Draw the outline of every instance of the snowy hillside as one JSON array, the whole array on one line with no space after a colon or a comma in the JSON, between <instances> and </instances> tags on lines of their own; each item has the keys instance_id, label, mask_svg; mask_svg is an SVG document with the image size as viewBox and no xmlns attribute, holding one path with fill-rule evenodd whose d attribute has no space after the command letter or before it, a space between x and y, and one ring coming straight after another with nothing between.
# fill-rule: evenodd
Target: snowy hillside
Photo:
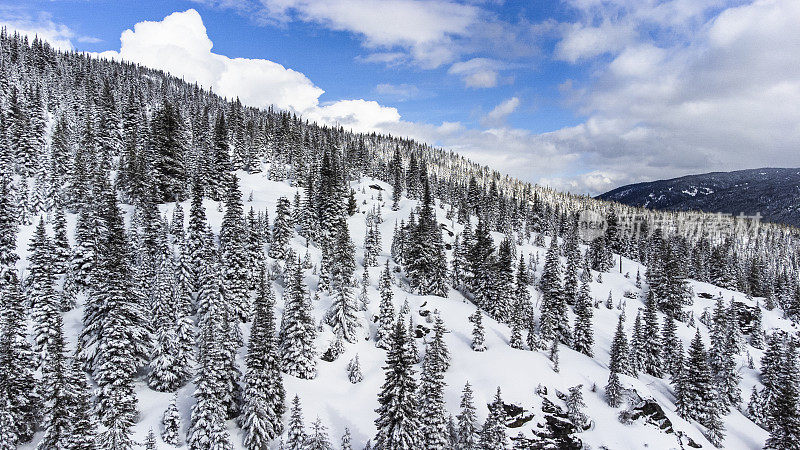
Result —
<instances>
[{"instance_id":1,"label":"snowy hillside","mask_svg":"<svg viewBox=\"0 0 800 450\"><path fill-rule=\"evenodd\" d=\"M699 425L682 420L675 412L673 390L668 381L643 374L637 378L622 376L623 386L634 390L643 399L653 399L659 404L675 432L666 432L642 419L623 425L616 415L628 406L612 409L606 403L602 392L609 375L607 364L614 331L620 314L627 316L626 331L630 332L632 320L643 306L643 289L636 288L634 280L637 271L644 275L646 268L623 257L623 275L616 269L602 275L602 282L591 282L591 296L598 305L594 312L595 359L561 346L557 373L547 351L516 350L509 346L510 328L484 316L487 352L475 352L470 348L472 327L469 317L476 307L457 291L451 289L447 298L410 294L406 280L396 277L393 286L395 310L399 310L405 300L409 302L414 323L431 329L427 313L438 310L447 328L445 341L452 355L452 365L445 375L447 410L455 416L458 412L462 388L468 381L473 387L480 422L485 420L497 386L501 389L503 401L523 408L527 423L506 430L511 437L520 432L529 438L545 424L541 403L546 399L567 410L565 404L556 394L582 384L586 406L585 411L593 426L575 436L591 448L685 448L690 439L705 448L711 447ZM359 448L375 435L376 397L384 378L385 351L377 348L373 338L376 326L371 319L378 316L379 295L377 285L384 262L390 258L390 239L383 238L379 267L370 267L369 303L360 318L365 327L364 341L346 346L346 352L333 362L319 362L319 375L311 381L284 375L287 399L300 395L307 424L319 416L334 441L349 427L355 448ZM379 207L382 218L381 236L391 237L395 222L406 219L418 202L403 198L398 211L391 211L391 185L366 178L351 184L356 193L358 212L347 220L356 247L357 275L364 269L360 265L364 241L366 212ZM297 190L288 184L268 180L265 172L255 174L240 173L245 209L266 210L274 218L278 197L292 198ZM161 415L174 394L155 392L141 380L135 384L141 416L135 427L136 441L143 442L149 429L160 430ZM769 434L735 410L724 419L728 435L723 443L726 448L761 448ZM760 386L758 371L747 367L748 354L758 363L764 352L748 346L737 359L745 405L752 385ZM695 294L706 293L753 306L761 299L749 299L743 294L692 280L690 285ZM191 382L177 392L184 433L189 421L195 386ZM80 305L64 316L68 342L74 346L81 326L82 309ZM18 251L21 257L18 270L25 274L28 243L36 226L32 225L20 229ZM302 256L307 250L315 267L320 265L320 251L313 246L307 248L303 238L296 236L290 241L295 253ZM793 330L791 323L781 318L779 312L763 310L764 327ZM218 234L222 216L217 202L207 200L204 205L210 224ZM357 354L364 377L362 382L353 385L348 379L346 365ZM714 307L714 299L695 297L692 310L696 318ZM326 325L315 341L319 355L325 351L335 336ZM331 304L331 298L323 293L314 305L314 317L318 323ZM520 255L536 255L543 260L547 249L527 242L516 249ZM696 330L679 322L678 333L686 349ZM457 235L464 226L445 219L445 210L438 208L438 220ZM242 447L241 430L230 420L228 426L237 449ZM172 217L174 203L161 206L162 216ZM317 277L308 270L306 280L311 290L315 289ZM707 339L709 329L697 321L701 334ZM606 309L605 302L610 292L614 309ZM243 367L246 350L239 351L239 364ZM539 294L531 285L532 296L537 307ZM423 351L425 338L416 339L417 348ZM624 292L633 292L637 298L625 299ZM547 389L547 394L536 394L539 385ZM75 219L70 214L67 220L72 230ZM493 232L494 240L499 243L503 236ZM159 448L174 448L165 444L159 440ZM189 210L189 201L182 203L184 210ZM445 232L446 243L454 240ZM279 300L277 318L283 308ZM35 448L34 443L20 448Z\"/></svg>"}]
</instances>

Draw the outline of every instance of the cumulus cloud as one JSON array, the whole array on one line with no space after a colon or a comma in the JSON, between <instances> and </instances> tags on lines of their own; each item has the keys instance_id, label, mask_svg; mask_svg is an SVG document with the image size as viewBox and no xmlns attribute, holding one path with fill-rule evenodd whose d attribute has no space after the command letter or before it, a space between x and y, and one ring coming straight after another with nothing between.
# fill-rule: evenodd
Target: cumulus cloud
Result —
<instances>
[{"instance_id":1,"label":"cumulus cloud","mask_svg":"<svg viewBox=\"0 0 800 450\"><path fill-rule=\"evenodd\" d=\"M260 107L274 105L280 108L295 111L326 124L340 124L356 131L372 131L381 121L399 121L399 114L395 108L384 107L373 101L357 100L347 100L321 105L319 98L325 91L315 85L303 74L271 61L263 59L231 58L212 52L213 45L198 11L191 9L184 12L176 12L159 21L146 21L137 23L132 30L122 32L120 50L102 52L99 56L135 62L150 67L167 71L190 82L196 82L220 95L231 98L238 97L244 104Z\"/></svg>"}]
</instances>

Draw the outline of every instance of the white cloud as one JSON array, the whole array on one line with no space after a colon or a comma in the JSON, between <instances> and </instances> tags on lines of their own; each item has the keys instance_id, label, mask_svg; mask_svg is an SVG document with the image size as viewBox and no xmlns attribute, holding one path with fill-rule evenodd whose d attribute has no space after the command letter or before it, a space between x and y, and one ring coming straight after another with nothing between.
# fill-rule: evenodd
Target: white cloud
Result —
<instances>
[{"instance_id":1,"label":"white cloud","mask_svg":"<svg viewBox=\"0 0 800 450\"><path fill-rule=\"evenodd\" d=\"M375 91L378 94L388 97L397 101L403 102L420 95L420 90L415 85L403 83L402 84L382 83L376 86Z\"/></svg>"},{"instance_id":2,"label":"white cloud","mask_svg":"<svg viewBox=\"0 0 800 450\"><path fill-rule=\"evenodd\" d=\"M357 131L373 131L379 122L400 120L396 109L380 106L375 101L355 100L345 100L321 106L318 98L325 92L316 86L303 74L271 61L263 59L231 58L212 52L213 44L198 12L192 9L184 12L176 12L157 22L146 21L135 24L134 29L122 32L120 50L103 52L99 56L120 59L167 71L173 75L212 89L218 94L231 98L238 97L244 104L260 107L275 105L280 108L296 111L312 119L328 124L339 124Z\"/></svg>"},{"instance_id":3,"label":"white cloud","mask_svg":"<svg viewBox=\"0 0 800 450\"><path fill-rule=\"evenodd\" d=\"M42 13L36 17L32 17L27 14L9 9L5 9L1 11L3 16L0 20L0 27L6 27L32 39L37 36L46 41L52 46L57 49L64 50L72 50L74 47L71 40L76 38L76 34L68 26L54 22L49 15Z\"/></svg>"},{"instance_id":4,"label":"white cloud","mask_svg":"<svg viewBox=\"0 0 800 450\"><path fill-rule=\"evenodd\" d=\"M449 68L448 73L461 76L465 86L473 88L488 88L497 86L499 77L499 70L501 65L498 61L487 58L474 58L467 61L459 62L455 63Z\"/></svg>"},{"instance_id":5,"label":"white cloud","mask_svg":"<svg viewBox=\"0 0 800 450\"><path fill-rule=\"evenodd\" d=\"M520 104L520 99L517 97L512 97L499 104L494 108L485 116L482 119L482 125L489 127L501 125L509 115L516 111Z\"/></svg>"},{"instance_id":6,"label":"white cloud","mask_svg":"<svg viewBox=\"0 0 800 450\"><path fill-rule=\"evenodd\" d=\"M362 37L365 46L372 49L402 48L407 50L415 61L424 66L433 68L453 60L456 56L450 45L452 36L464 35L469 27L476 21L480 11L477 7L446 0L328 0L324 1L306 0L262 0L267 16L275 20L286 21L294 19L317 23L334 30L352 32Z\"/></svg>"},{"instance_id":7,"label":"white cloud","mask_svg":"<svg viewBox=\"0 0 800 450\"><path fill-rule=\"evenodd\" d=\"M691 2L676 0L655 3L641 2L580 0L572 2L585 16L580 23L569 27L577 30L614 16L613 24L633 32L629 41L609 39L620 44L587 46L585 51L556 53L557 58L580 62L592 55L600 55L599 48L609 57L592 60L592 79L577 86L574 81L564 85L564 92L587 118L583 123L544 136L564 151L580 154L581 175L552 176L547 181L562 187L579 186L596 193L625 183L716 170L731 170L751 167L800 165L800 64L800 3L795 0L759 0L743 5L726 7L721 0ZM567 32L559 46L567 48L566 42L576 38Z\"/></svg>"},{"instance_id":8,"label":"white cloud","mask_svg":"<svg viewBox=\"0 0 800 450\"><path fill-rule=\"evenodd\" d=\"M632 40L634 33L627 25L617 25L606 22L599 26L590 26L579 23L571 24L564 27L563 38L557 45L555 51L555 56L559 59L574 63L580 60L594 57L621 49Z\"/></svg>"}]
</instances>

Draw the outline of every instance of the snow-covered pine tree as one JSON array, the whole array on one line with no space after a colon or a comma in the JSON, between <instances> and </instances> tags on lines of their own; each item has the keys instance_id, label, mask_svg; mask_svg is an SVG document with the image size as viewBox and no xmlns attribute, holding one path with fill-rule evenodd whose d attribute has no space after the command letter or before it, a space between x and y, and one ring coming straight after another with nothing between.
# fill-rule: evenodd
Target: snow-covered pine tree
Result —
<instances>
[{"instance_id":1,"label":"snow-covered pine tree","mask_svg":"<svg viewBox=\"0 0 800 450\"><path fill-rule=\"evenodd\" d=\"M316 352L314 346L314 341L316 334L316 328L311 312L310 300L305 284L303 270L299 260L292 265L284 295L285 306L281 323L280 342L280 350L282 357L282 370L290 375L305 379L312 379L316 377Z\"/></svg>"},{"instance_id":2,"label":"snow-covered pine tree","mask_svg":"<svg viewBox=\"0 0 800 450\"><path fill-rule=\"evenodd\" d=\"M582 282L580 289L575 299L575 305L574 309L576 315L574 329L574 334L573 349L586 355L592 357L594 353L593 352L594 337L591 319L593 314L593 308L592 308L588 282Z\"/></svg>"},{"instance_id":3,"label":"snow-covered pine tree","mask_svg":"<svg viewBox=\"0 0 800 450\"><path fill-rule=\"evenodd\" d=\"M631 335L629 349L629 355L628 359L632 376L638 376L638 374L644 370L645 355L644 348L644 329L641 320L641 310L638 310L631 331Z\"/></svg>"},{"instance_id":4,"label":"snow-covered pine tree","mask_svg":"<svg viewBox=\"0 0 800 450\"><path fill-rule=\"evenodd\" d=\"M61 306L55 290L55 268L54 249L51 241L47 235L43 218L40 218L30 245L30 251L27 282L27 289L32 317L34 322L35 346L41 366L47 360L52 342L58 332L55 328L60 316Z\"/></svg>"},{"instance_id":5,"label":"snow-covered pine tree","mask_svg":"<svg viewBox=\"0 0 800 450\"><path fill-rule=\"evenodd\" d=\"M185 162L186 144L188 140L185 135L186 131L184 126L184 122L179 109L171 101L167 100L155 111L152 121L152 129L151 142L154 154L153 169L158 194L161 201L172 201L184 192L187 173Z\"/></svg>"},{"instance_id":6,"label":"snow-covered pine tree","mask_svg":"<svg viewBox=\"0 0 800 450\"><path fill-rule=\"evenodd\" d=\"M346 232L347 226L343 223L343 228L337 237L337 245L335 251L336 268L333 272L333 302L327 314L328 323L332 325L335 333L339 333L345 340L352 343L359 339L359 329L363 326L358 316L358 309L355 298L352 293L351 282L352 273L347 267L347 261L352 260L352 253L348 255L342 253L353 252L352 245Z\"/></svg>"},{"instance_id":7,"label":"snow-covered pine tree","mask_svg":"<svg viewBox=\"0 0 800 450\"><path fill-rule=\"evenodd\" d=\"M333 448L328 437L327 428L318 416L315 421L312 423L310 432L308 435L304 445L304 448L308 450L333 450Z\"/></svg>"},{"instance_id":8,"label":"snow-covered pine tree","mask_svg":"<svg viewBox=\"0 0 800 450\"><path fill-rule=\"evenodd\" d=\"M771 426L771 432L764 448L768 450L789 449L800 449L800 413L798 413L798 372L796 351L792 345L788 345L785 351L783 367L778 380L778 390L770 400L768 422Z\"/></svg>"},{"instance_id":9,"label":"snow-covered pine tree","mask_svg":"<svg viewBox=\"0 0 800 450\"><path fill-rule=\"evenodd\" d=\"M225 426L225 420L227 415L226 408L222 401L224 388L225 351L222 347L223 336L221 322L222 317L218 312L216 302L212 302L202 322L202 332L199 343L199 364L194 395L196 402L192 408L190 424L187 434L187 446L193 450L199 450L211 448L226 450L232 449L229 434Z\"/></svg>"},{"instance_id":10,"label":"snow-covered pine tree","mask_svg":"<svg viewBox=\"0 0 800 450\"><path fill-rule=\"evenodd\" d=\"M148 385L155 390L165 392L173 392L182 384L184 372L189 368L179 366L178 355L179 357L177 334L177 308L178 310L176 291L177 285L172 264L172 258L162 254L160 266L158 272L153 309L153 323L155 327L155 333L154 352L149 364Z\"/></svg>"},{"instance_id":11,"label":"snow-covered pine tree","mask_svg":"<svg viewBox=\"0 0 800 450\"><path fill-rule=\"evenodd\" d=\"M385 381L381 388L378 397L379 407L375 410L378 414L375 424L378 430L375 440L376 448L389 448L403 450L410 450L418 448L422 445L420 431L421 427L417 413L418 409L415 394L417 386L414 376L413 361L409 356L408 348L408 342L411 338L407 334L404 322L401 315L396 322L391 335L391 346L387 354L385 369Z\"/></svg>"},{"instance_id":12,"label":"snow-covered pine tree","mask_svg":"<svg viewBox=\"0 0 800 450\"><path fill-rule=\"evenodd\" d=\"M250 317L249 279L250 269L250 263L247 252L247 228L243 211L243 206L237 177L233 175L227 182L225 197L225 212L221 224L219 236L221 275L233 316L239 321L246 322Z\"/></svg>"},{"instance_id":13,"label":"snow-covered pine tree","mask_svg":"<svg viewBox=\"0 0 800 450\"><path fill-rule=\"evenodd\" d=\"M94 370L94 378L97 385L97 409L100 419L106 430L100 436L100 447L124 450L132 447L132 427L136 417L136 397L133 385L133 377L146 360L150 347L150 336L146 326L145 315L132 281L128 243L125 234L123 220L117 205L116 195L103 174L97 205L105 233L98 237L98 266L92 277L93 287L89 300L94 305L84 313L84 327L79 344L84 359Z\"/></svg>"},{"instance_id":14,"label":"snow-covered pine tree","mask_svg":"<svg viewBox=\"0 0 800 450\"><path fill-rule=\"evenodd\" d=\"M147 435L146 436L145 440L144 447L146 450L155 450L157 449L157 445L155 433L152 428L150 428Z\"/></svg>"},{"instance_id":15,"label":"snow-covered pine tree","mask_svg":"<svg viewBox=\"0 0 800 450\"><path fill-rule=\"evenodd\" d=\"M586 415L583 411L586 405L583 399L582 389L582 385L578 385L569 388L569 392L565 401L567 408L567 414L570 421L579 433L583 430L588 419Z\"/></svg>"},{"instance_id":16,"label":"snow-covered pine tree","mask_svg":"<svg viewBox=\"0 0 800 450\"><path fill-rule=\"evenodd\" d=\"M421 426L420 431L422 439L421 445L425 448L443 448L447 446L447 429L446 412L444 402L444 369L441 364L439 352L434 341L428 343L423 360L421 378L418 393L418 414Z\"/></svg>"},{"instance_id":17,"label":"snow-covered pine tree","mask_svg":"<svg viewBox=\"0 0 800 450\"><path fill-rule=\"evenodd\" d=\"M458 423L458 435L457 448L464 450L478 450L479 440L478 420L477 419L472 390L468 381L463 390L460 405L460 411L457 417Z\"/></svg>"},{"instance_id":18,"label":"snow-covered pine tree","mask_svg":"<svg viewBox=\"0 0 800 450\"><path fill-rule=\"evenodd\" d=\"M366 221L366 231L364 243L364 250L363 267L377 267L377 257L380 253L380 232L378 227L368 215Z\"/></svg>"},{"instance_id":19,"label":"snow-covered pine tree","mask_svg":"<svg viewBox=\"0 0 800 450\"><path fill-rule=\"evenodd\" d=\"M66 344L63 334L63 324L61 314L56 314L49 333L47 348L42 365L43 383L42 390L44 435L37 445L37 449L42 450L68 448L71 433L69 383L69 368L65 353Z\"/></svg>"},{"instance_id":20,"label":"snow-covered pine tree","mask_svg":"<svg viewBox=\"0 0 800 450\"><path fill-rule=\"evenodd\" d=\"M199 179L195 178L192 185L192 193L186 237L182 252L185 256L187 263L186 265L187 269L185 274L186 282L190 292L195 294L199 289L199 281L200 273L205 262L205 248L207 244L206 233L206 219L205 208L203 204L203 186Z\"/></svg>"},{"instance_id":21,"label":"snow-covered pine tree","mask_svg":"<svg viewBox=\"0 0 800 450\"><path fill-rule=\"evenodd\" d=\"M678 414L683 418L696 420L707 428L710 433L706 435L716 445L721 441L723 429L720 420L720 399L708 363L707 355L698 329L689 347L687 356L678 379L680 388L676 388L676 405Z\"/></svg>"},{"instance_id":22,"label":"snow-covered pine tree","mask_svg":"<svg viewBox=\"0 0 800 450\"><path fill-rule=\"evenodd\" d=\"M618 407L621 402L622 388L619 377L618 372L611 370L609 375L608 382L604 389L606 402L612 407Z\"/></svg>"},{"instance_id":23,"label":"snow-covered pine tree","mask_svg":"<svg viewBox=\"0 0 800 450\"><path fill-rule=\"evenodd\" d=\"M340 449L343 450L352 450L352 445L351 443L352 439L350 431L348 427L345 427L345 429L341 439L341 444Z\"/></svg>"},{"instance_id":24,"label":"snow-covered pine tree","mask_svg":"<svg viewBox=\"0 0 800 450\"><path fill-rule=\"evenodd\" d=\"M727 414L731 407L737 406L741 401L741 395L739 384L741 377L737 370L734 355L736 345L731 341L730 324L727 311L722 298L718 298L716 302L710 332L711 343L709 357L709 368L715 380L715 384L720 395L719 402L723 412Z\"/></svg>"},{"instance_id":25,"label":"snow-covered pine tree","mask_svg":"<svg viewBox=\"0 0 800 450\"><path fill-rule=\"evenodd\" d=\"M572 215L569 219L569 227L564 239L563 248L563 252L566 257L566 261L563 290L566 302L570 305L574 305L579 294L579 290L578 267L581 263L582 258L579 246L579 239L578 232L579 228L577 215Z\"/></svg>"},{"instance_id":26,"label":"snow-covered pine tree","mask_svg":"<svg viewBox=\"0 0 800 450\"><path fill-rule=\"evenodd\" d=\"M4 319L0 324L0 380L0 395L7 395L6 399L0 399L8 402L1 405L10 416L12 426L3 433L15 443L25 443L31 440L34 434L40 405L40 399L36 388L37 384L34 374L37 364L35 355L28 340L24 302L20 293L16 270L8 267L0 267L0 295L4 299L0 305Z\"/></svg>"},{"instance_id":27,"label":"snow-covered pine tree","mask_svg":"<svg viewBox=\"0 0 800 450\"><path fill-rule=\"evenodd\" d=\"M561 264L559 260L559 253L557 243L557 238L553 236L545 258L545 265L539 283L539 288L542 293L540 324L542 338L549 341L558 338L560 342L568 345L572 342L572 338L566 314L567 305L564 297L561 276Z\"/></svg>"},{"instance_id":28,"label":"snow-covered pine tree","mask_svg":"<svg viewBox=\"0 0 800 450\"><path fill-rule=\"evenodd\" d=\"M417 224L410 231L407 253L404 257L404 268L409 278L413 290L422 295L446 296L448 288L447 279L447 262L445 257L442 233L435 215L435 206L426 174L423 180L423 187L424 191Z\"/></svg>"},{"instance_id":29,"label":"snow-covered pine tree","mask_svg":"<svg viewBox=\"0 0 800 450\"><path fill-rule=\"evenodd\" d=\"M480 309L477 309L473 314L469 316L469 320L473 323L472 340L471 347L474 351L481 352L486 350L485 341L485 333L482 321L482 313Z\"/></svg>"},{"instance_id":30,"label":"snow-covered pine tree","mask_svg":"<svg viewBox=\"0 0 800 450\"><path fill-rule=\"evenodd\" d=\"M393 302L392 281L392 275L390 271L388 258L379 280L379 289L381 297L381 301L379 307L379 316L376 333L376 343L377 347L389 350L390 346L390 337L395 319L395 315Z\"/></svg>"},{"instance_id":31,"label":"snow-covered pine tree","mask_svg":"<svg viewBox=\"0 0 800 450\"><path fill-rule=\"evenodd\" d=\"M683 346L680 340L677 336L677 325L675 319L669 315L665 315L663 321L661 335L662 351L664 371L670 375L676 375L680 368L678 362L683 357L684 351Z\"/></svg>"},{"instance_id":32,"label":"snow-covered pine tree","mask_svg":"<svg viewBox=\"0 0 800 450\"><path fill-rule=\"evenodd\" d=\"M162 428L161 435L162 440L166 443L175 446L179 446L181 443L181 416L176 403L178 398L174 397L171 401L167 408L162 415L161 424Z\"/></svg>"},{"instance_id":33,"label":"snow-covered pine tree","mask_svg":"<svg viewBox=\"0 0 800 450\"><path fill-rule=\"evenodd\" d=\"M303 450L306 448L306 444L308 437L305 431L305 427L303 418L301 405L299 396L295 395L292 404L287 430L287 438L285 446L285 450Z\"/></svg>"},{"instance_id":34,"label":"snow-covered pine tree","mask_svg":"<svg viewBox=\"0 0 800 450\"><path fill-rule=\"evenodd\" d=\"M272 230L272 239L268 255L273 258L280 259L286 258L288 247L288 243L293 233L293 229L291 221L291 207L289 201L286 197L280 197L277 202L276 215Z\"/></svg>"},{"instance_id":35,"label":"snow-covered pine tree","mask_svg":"<svg viewBox=\"0 0 800 450\"><path fill-rule=\"evenodd\" d=\"M57 276L66 274L69 267L69 262L72 252L67 235L67 226L63 208L59 205L56 209L53 219L53 229L54 235L53 239L54 261L54 272ZM65 306L70 308L75 305L69 304Z\"/></svg>"},{"instance_id":36,"label":"snow-covered pine tree","mask_svg":"<svg viewBox=\"0 0 800 450\"><path fill-rule=\"evenodd\" d=\"M637 343L641 345L643 356L642 365L644 372L658 378L663 376L662 342L660 337L656 301L652 292L650 292L645 303L645 307L643 316L644 320L643 328L642 341Z\"/></svg>"},{"instance_id":37,"label":"snow-covered pine tree","mask_svg":"<svg viewBox=\"0 0 800 450\"><path fill-rule=\"evenodd\" d=\"M282 417L285 411L285 392L280 371L280 361L275 334L274 303L274 296L263 271L260 277L258 294L254 303L254 317L249 340L244 381L245 386L241 422L245 434L244 444L247 449L257 449L266 448L270 442L282 434L283 428Z\"/></svg>"},{"instance_id":38,"label":"snow-covered pine tree","mask_svg":"<svg viewBox=\"0 0 800 450\"><path fill-rule=\"evenodd\" d=\"M615 333L612 342L610 353L609 369L612 373L632 375L629 359L628 341L627 340L624 329L624 317L620 315Z\"/></svg>"},{"instance_id":39,"label":"snow-covered pine tree","mask_svg":"<svg viewBox=\"0 0 800 450\"><path fill-rule=\"evenodd\" d=\"M481 430L480 435L479 448L489 450L502 450L507 448L507 437L505 429L506 415L500 389L498 386L494 399L489 405L489 414Z\"/></svg>"}]
</instances>

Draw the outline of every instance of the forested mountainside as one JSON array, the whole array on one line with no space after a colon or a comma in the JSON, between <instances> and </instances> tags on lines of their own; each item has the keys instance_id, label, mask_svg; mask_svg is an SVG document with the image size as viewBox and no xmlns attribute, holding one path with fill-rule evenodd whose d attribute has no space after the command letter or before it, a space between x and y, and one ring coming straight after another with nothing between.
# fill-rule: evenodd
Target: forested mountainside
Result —
<instances>
[{"instance_id":1,"label":"forested mountainside","mask_svg":"<svg viewBox=\"0 0 800 450\"><path fill-rule=\"evenodd\" d=\"M798 229L691 212L657 212L555 192L502 175L451 153L406 139L316 125L284 111L249 108L162 73L139 66L54 51L46 43L1 32L0 45L0 448L79 449L175 448L205 449L630 448L798 448L800 444L796 319L800 313Z\"/></svg>"},{"instance_id":2,"label":"forested mountainside","mask_svg":"<svg viewBox=\"0 0 800 450\"><path fill-rule=\"evenodd\" d=\"M602 194L596 198L627 204L631 206L678 211L694 211L717 212L736 215L743 214L748 215L761 214L762 220L796 226L800 226L800 168L762 168L754 169L683 176L678 178L639 183L623 186Z\"/></svg>"}]
</instances>

